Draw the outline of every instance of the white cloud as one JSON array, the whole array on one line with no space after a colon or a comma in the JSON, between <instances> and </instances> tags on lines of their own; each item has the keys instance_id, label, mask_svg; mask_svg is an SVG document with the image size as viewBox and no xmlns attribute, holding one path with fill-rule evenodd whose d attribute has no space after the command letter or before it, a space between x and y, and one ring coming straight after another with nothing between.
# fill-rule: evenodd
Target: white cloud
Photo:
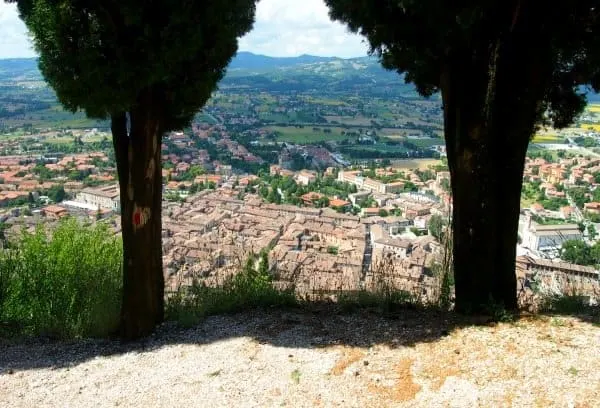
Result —
<instances>
[{"instance_id":1,"label":"white cloud","mask_svg":"<svg viewBox=\"0 0 600 408\"><path fill-rule=\"evenodd\" d=\"M273 56L294 56L305 54L324 56L353 57L366 55L368 47L360 36L349 33L344 25L331 21L328 15L328 9L323 0L260 0L257 6L256 20L253 30L240 40L240 50Z\"/></svg>"},{"instance_id":2,"label":"white cloud","mask_svg":"<svg viewBox=\"0 0 600 408\"><path fill-rule=\"evenodd\" d=\"M322 0L260 0L257 6L256 22L252 31L240 40L240 50L273 56L294 56L305 54L324 56L353 57L366 55L367 47L362 38L347 31L346 27L329 19L328 9ZM35 55L24 24L19 18L15 4L8 4L0 0L0 58L31 57Z\"/></svg>"},{"instance_id":3,"label":"white cloud","mask_svg":"<svg viewBox=\"0 0 600 408\"><path fill-rule=\"evenodd\" d=\"M15 4L8 4L0 0L0 58L10 58L33 57L35 53L28 36L27 30L24 24L19 18L17 9Z\"/></svg>"}]
</instances>

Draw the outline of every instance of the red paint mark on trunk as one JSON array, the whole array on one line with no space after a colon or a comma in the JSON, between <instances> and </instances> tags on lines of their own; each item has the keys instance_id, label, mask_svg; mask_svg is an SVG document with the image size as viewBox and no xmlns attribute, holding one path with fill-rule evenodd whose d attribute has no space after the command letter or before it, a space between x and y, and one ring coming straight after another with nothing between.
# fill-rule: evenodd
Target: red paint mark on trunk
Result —
<instances>
[{"instance_id":1,"label":"red paint mark on trunk","mask_svg":"<svg viewBox=\"0 0 600 408\"><path fill-rule=\"evenodd\" d=\"M136 211L133 216L133 221L135 225L140 225L141 221L141 213L140 211Z\"/></svg>"}]
</instances>

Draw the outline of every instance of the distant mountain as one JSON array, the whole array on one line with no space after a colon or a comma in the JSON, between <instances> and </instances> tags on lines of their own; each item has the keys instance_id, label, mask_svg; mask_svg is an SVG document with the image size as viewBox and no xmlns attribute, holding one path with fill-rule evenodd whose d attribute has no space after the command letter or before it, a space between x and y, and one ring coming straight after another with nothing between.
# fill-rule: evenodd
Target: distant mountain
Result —
<instances>
[{"instance_id":1,"label":"distant mountain","mask_svg":"<svg viewBox=\"0 0 600 408\"><path fill-rule=\"evenodd\" d=\"M229 70L244 69L242 70L261 69L259 70L270 69L292 66L300 64L310 64L330 61L338 59L337 57L323 57L307 55L303 55L296 57L273 57L255 54L250 52L239 52L233 59L228 68Z\"/></svg>"},{"instance_id":2,"label":"distant mountain","mask_svg":"<svg viewBox=\"0 0 600 408\"><path fill-rule=\"evenodd\" d=\"M340 94L356 93L367 94L378 97L418 97L413 85L405 83L402 75L382 68L377 58L368 56L355 58L324 57L308 55L303 55L296 57L272 57L246 52L239 52L233 59L227 70L227 74L220 85L220 89L243 88L269 92L282 92L289 91ZM27 59L0 59L0 88L16 86L23 88L35 88L44 87L43 79L38 69L36 57ZM590 102L600 102L600 95L590 92L587 97Z\"/></svg>"}]
</instances>

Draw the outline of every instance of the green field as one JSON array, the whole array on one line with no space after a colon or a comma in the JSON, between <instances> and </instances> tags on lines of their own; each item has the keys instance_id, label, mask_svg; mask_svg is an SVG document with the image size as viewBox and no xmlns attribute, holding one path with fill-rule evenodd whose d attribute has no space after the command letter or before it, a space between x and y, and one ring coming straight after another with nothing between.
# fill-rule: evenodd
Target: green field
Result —
<instances>
[{"instance_id":1,"label":"green field","mask_svg":"<svg viewBox=\"0 0 600 408\"><path fill-rule=\"evenodd\" d=\"M318 125L313 126L307 125L302 128L298 128L293 126L286 127L282 126L274 126L263 128L266 130L278 133L276 140L282 142L287 142L301 144L307 144L325 141L339 141L349 138L346 136L341 134L342 128L329 128L332 133L324 133L322 127L320 131L313 130L313 128L319 128Z\"/></svg>"},{"instance_id":2,"label":"green field","mask_svg":"<svg viewBox=\"0 0 600 408\"><path fill-rule=\"evenodd\" d=\"M446 142L442 139L438 138L407 138L403 140L405 141L412 144L420 148L428 148L432 146L439 145L444 145L445 143Z\"/></svg>"},{"instance_id":3,"label":"green field","mask_svg":"<svg viewBox=\"0 0 600 408\"><path fill-rule=\"evenodd\" d=\"M0 119L0 127L23 127L29 125L35 128L70 129L108 128L110 122L93 119L88 119L82 111L75 114L66 111L56 106L48 109L31 112L21 115Z\"/></svg>"}]
</instances>

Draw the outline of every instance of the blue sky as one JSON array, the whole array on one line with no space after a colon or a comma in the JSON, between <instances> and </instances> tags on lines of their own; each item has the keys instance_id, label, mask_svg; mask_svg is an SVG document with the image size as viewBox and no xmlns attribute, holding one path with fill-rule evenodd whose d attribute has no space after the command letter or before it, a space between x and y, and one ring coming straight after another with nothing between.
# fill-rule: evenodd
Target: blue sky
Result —
<instances>
[{"instance_id":1,"label":"blue sky","mask_svg":"<svg viewBox=\"0 0 600 408\"><path fill-rule=\"evenodd\" d=\"M330 21L323 0L260 0L257 7L256 20L253 31L240 40L240 50L273 56L294 56L305 54L324 56L353 57L366 55L367 47L362 38L349 33L344 26ZM14 4L8 4L0 0L0 58L31 57L35 55L28 38L27 30L19 18Z\"/></svg>"}]
</instances>

